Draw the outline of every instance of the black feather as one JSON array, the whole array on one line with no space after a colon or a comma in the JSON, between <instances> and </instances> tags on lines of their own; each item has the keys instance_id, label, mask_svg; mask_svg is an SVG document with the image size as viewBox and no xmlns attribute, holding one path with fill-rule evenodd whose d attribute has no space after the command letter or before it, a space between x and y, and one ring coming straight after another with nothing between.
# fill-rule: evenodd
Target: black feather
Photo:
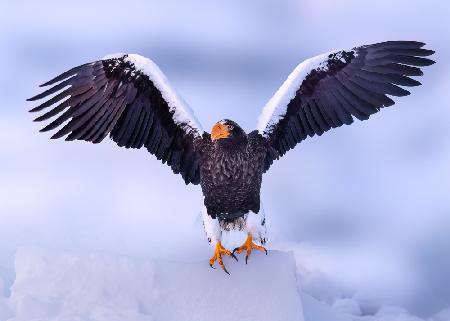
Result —
<instances>
[{"instance_id":1,"label":"black feather","mask_svg":"<svg viewBox=\"0 0 450 321\"><path fill-rule=\"evenodd\" d=\"M76 74L80 71L84 69L91 64L84 64L79 66L78 66L71 69L61 74L56 77L45 83L40 85L40 87L43 87L54 84L55 83L65 79L71 76Z\"/></svg>"}]
</instances>

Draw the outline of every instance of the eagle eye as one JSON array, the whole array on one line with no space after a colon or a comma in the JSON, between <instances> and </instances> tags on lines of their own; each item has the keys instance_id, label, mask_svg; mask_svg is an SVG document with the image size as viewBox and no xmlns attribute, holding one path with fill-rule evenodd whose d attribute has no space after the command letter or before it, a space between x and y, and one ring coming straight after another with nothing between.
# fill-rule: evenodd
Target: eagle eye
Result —
<instances>
[{"instance_id":1,"label":"eagle eye","mask_svg":"<svg viewBox=\"0 0 450 321\"><path fill-rule=\"evenodd\" d=\"M233 130L234 128L234 126L232 125L227 125L227 127L229 130Z\"/></svg>"}]
</instances>

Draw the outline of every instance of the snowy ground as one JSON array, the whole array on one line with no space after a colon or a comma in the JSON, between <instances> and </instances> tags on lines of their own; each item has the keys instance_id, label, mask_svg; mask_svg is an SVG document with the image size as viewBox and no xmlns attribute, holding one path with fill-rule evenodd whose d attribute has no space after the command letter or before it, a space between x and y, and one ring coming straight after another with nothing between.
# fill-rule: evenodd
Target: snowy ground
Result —
<instances>
[{"instance_id":1,"label":"snowy ground","mask_svg":"<svg viewBox=\"0 0 450 321\"><path fill-rule=\"evenodd\" d=\"M213 270L204 262L176 263L133 259L129 257L101 254L65 252L28 248L23 248L16 253L15 268L16 276L9 299L3 298L0 302L0 320L21 321L35 320L46 321L95 321L202 320L268 320L304 321L301 300L296 285L295 263L292 254L270 250L269 256L261 255L253 255L251 264L245 265L242 261L238 265L226 259L231 276L217 270Z\"/></svg>"},{"instance_id":2,"label":"snowy ground","mask_svg":"<svg viewBox=\"0 0 450 321\"><path fill-rule=\"evenodd\" d=\"M300 271L307 268L297 261L297 270L292 252L269 251L269 255L254 254L249 264L236 263L230 259L225 260L231 275L226 274L219 270L212 270L204 261L190 260L183 262L155 261L102 253L89 253L52 250L26 247L18 250L15 260L15 271L0 270L0 321L105 321L196 320L219 320L318 321L422 321L403 308L396 306L371 307L377 311L369 314L370 303L356 297L347 297L321 273ZM427 319L427 321L449 321L450 310L446 309ZM303 290L316 296L327 296L334 309L306 294Z\"/></svg>"}]
</instances>

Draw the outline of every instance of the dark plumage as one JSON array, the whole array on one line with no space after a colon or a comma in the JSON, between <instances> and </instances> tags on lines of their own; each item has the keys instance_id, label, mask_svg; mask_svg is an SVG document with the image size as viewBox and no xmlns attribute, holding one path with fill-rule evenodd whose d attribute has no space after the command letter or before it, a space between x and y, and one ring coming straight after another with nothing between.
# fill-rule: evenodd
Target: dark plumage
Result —
<instances>
[{"instance_id":1,"label":"dark plumage","mask_svg":"<svg viewBox=\"0 0 450 321\"><path fill-rule=\"evenodd\" d=\"M216 245L215 253L210 262L211 267L216 260L226 272L221 255L235 255L221 246L221 230L230 228L244 230L248 233L247 241L236 250L238 254L245 250L248 256L253 249L265 251L264 247L254 244L253 238L265 243L265 221L260 202L260 192L263 172L267 171L273 162L309 136L320 135L333 128L352 123L354 119L365 120L383 108L395 104L390 96L405 96L411 93L400 86L409 87L421 85L418 81L409 77L422 75L421 67L435 63L426 57L433 54L433 50L423 49L424 43L413 41L389 41L329 53L306 60L296 68L264 108L255 131L248 134L237 124L230 120L224 120L215 124L210 134L204 131L190 109L174 92L164 75L152 61L139 55L119 54L73 68L41 86L54 86L28 100L49 99L30 111L39 112L50 107L51 109L34 120L43 121L55 117L42 131L59 129L51 138L58 138L66 136L66 140L82 140L99 143L108 135L120 146L128 148L145 148L158 159L170 166L174 173L180 173L186 184L201 184L206 211L203 217L208 239Z\"/></svg>"},{"instance_id":2,"label":"dark plumage","mask_svg":"<svg viewBox=\"0 0 450 321\"><path fill-rule=\"evenodd\" d=\"M434 61L423 57L432 55L434 51L422 48L425 44L421 42L411 41L388 41L385 42L357 47L350 50L342 50L319 56L314 58L323 58L321 65L311 69L297 89L294 96L285 106L284 115L275 126L261 126L260 131L263 131L269 142L276 152L267 155L265 166L267 171L273 160L277 159L309 136L321 135L330 129L353 123L354 117L360 120L365 120L382 108L392 106L395 102L388 96L407 96L410 92L398 86L411 87L421 85L418 81L409 77L424 75L419 67L432 65Z\"/></svg>"},{"instance_id":3,"label":"dark plumage","mask_svg":"<svg viewBox=\"0 0 450 321\"><path fill-rule=\"evenodd\" d=\"M228 120L223 120L222 124L234 126L228 138L212 141L208 138L202 141L202 145L199 149L201 156L201 164L200 168L201 178L200 182L205 199L204 201L208 214L214 218L218 217L222 220L229 221L241 216L250 211L258 213L260 209L260 192L264 161L266 153L266 141L256 130L248 135L235 122Z\"/></svg>"},{"instance_id":4,"label":"dark plumage","mask_svg":"<svg viewBox=\"0 0 450 321\"><path fill-rule=\"evenodd\" d=\"M135 68L131 60L126 60L127 54L121 57L110 58L79 66L72 69L54 78L41 86L48 86L60 82L53 87L27 100L32 101L44 98L64 88L60 93L30 111L35 113L51 106L51 110L34 120L42 121L59 116L40 131L44 132L57 128L67 121L70 121L50 138L55 139L67 135L66 140L82 140L99 143L109 134L112 140L120 146L128 148L139 148L144 147L164 163L168 164L176 174L180 173L186 183L198 184L200 181L198 163L193 148L193 141L196 135L193 129L187 124L179 124L175 123L167 101L163 97L161 92L145 73Z\"/></svg>"}]
</instances>

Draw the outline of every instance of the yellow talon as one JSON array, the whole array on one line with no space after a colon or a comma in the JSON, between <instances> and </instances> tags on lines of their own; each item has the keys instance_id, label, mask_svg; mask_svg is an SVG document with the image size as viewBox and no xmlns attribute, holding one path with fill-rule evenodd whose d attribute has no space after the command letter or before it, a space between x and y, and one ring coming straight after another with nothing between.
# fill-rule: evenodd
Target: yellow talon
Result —
<instances>
[{"instance_id":1,"label":"yellow talon","mask_svg":"<svg viewBox=\"0 0 450 321\"><path fill-rule=\"evenodd\" d=\"M255 249L266 253L267 256L267 251L265 247L253 243L252 238L252 236L249 232L246 241L239 247L234 249L232 253L233 255L236 251L239 254L245 250L246 250L246 261L245 259L246 265L248 260L248 259L253 249Z\"/></svg>"},{"instance_id":2,"label":"yellow talon","mask_svg":"<svg viewBox=\"0 0 450 321\"><path fill-rule=\"evenodd\" d=\"M213 268L214 268L214 264L216 260L217 260L221 268L228 274L230 274L225 267L225 266L222 259L222 255L229 256L233 257L236 261L238 261L237 257L234 255L234 251L233 253L223 247L220 241L217 241L213 257L209 260L209 265Z\"/></svg>"}]
</instances>

